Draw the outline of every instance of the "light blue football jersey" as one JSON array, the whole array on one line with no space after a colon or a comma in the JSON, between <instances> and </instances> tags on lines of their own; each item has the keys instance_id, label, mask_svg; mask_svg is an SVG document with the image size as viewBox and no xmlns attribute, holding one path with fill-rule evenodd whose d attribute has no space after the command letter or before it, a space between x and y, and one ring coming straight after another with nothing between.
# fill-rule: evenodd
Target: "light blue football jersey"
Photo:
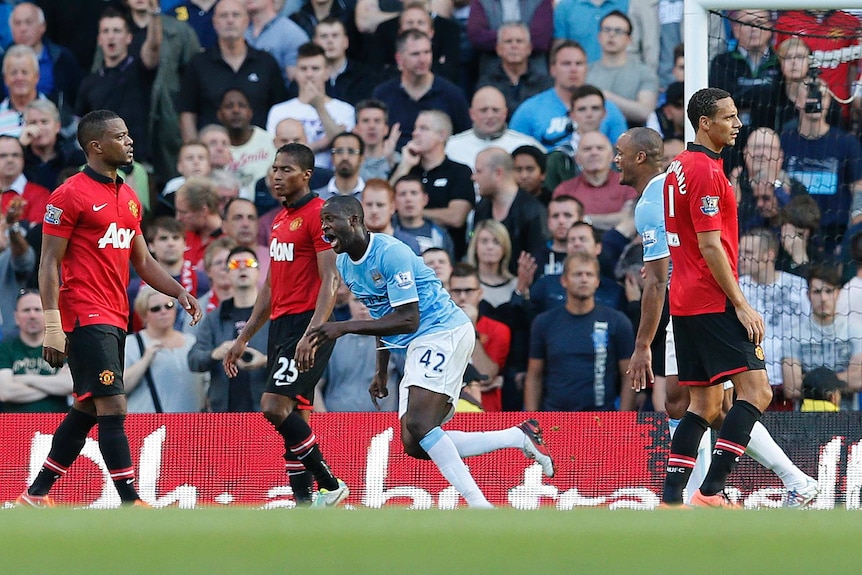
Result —
<instances>
[{"instance_id":1,"label":"light blue football jersey","mask_svg":"<svg viewBox=\"0 0 862 575\"><path fill-rule=\"evenodd\" d=\"M668 248L664 215L664 207L663 203L665 172L650 179L635 207L634 218L637 231L641 235L644 253L643 260L647 262L669 257L670 253Z\"/></svg>"},{"instance_id":2,"label":"light blue football jersey","mask_svg":"<svg viewBox=\"0 0 862 575\"><path fill-rule=\"evenodd\" d=\"M352 293L367 306L372 318L376 319L393 312L396 307L413 302L418 302L420 316L419 327L414 333L393 335L380 338L389 347L398 348L405 347L417 337L452 329L471 321L466 315L452 300L433 271L406 244L388 235L371 233L368 249L359 261L353 261L347 253L338 254L336 264L342 278Z\"/></svg>"}]
</instances>

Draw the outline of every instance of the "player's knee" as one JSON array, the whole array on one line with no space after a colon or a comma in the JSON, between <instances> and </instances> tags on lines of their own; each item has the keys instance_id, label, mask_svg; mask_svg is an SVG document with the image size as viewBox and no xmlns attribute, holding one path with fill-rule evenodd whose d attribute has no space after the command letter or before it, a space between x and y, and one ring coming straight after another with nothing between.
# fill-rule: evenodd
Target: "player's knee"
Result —
<instances>
[{"instance_id":1,"label":"player's knee","mask_svg":"<svg viewBox=\"0 0 862 575\"><path fill-rule=\"evenodd\" d=\"M681 419L685 414L689 406L689 393L687 388L679 385L677 376L673 375L666 378L666 394L665 407L668 417L672 419Z\"/></svg>"},{"instance_id":2,"label":"player's knee","mask_svg":"<svg viewBox=\"0 0 862 575\"><path fill-rule=\"evenodd\" d=\"M127 414L127 403L124 395L114 395L110 396L93 398L93 411L92 415L101 416L106 416L119 415L123 416Z\"/></svg>"},{"instance_id":3,"label":"player's knee","mask_svg":"<svg viewBox=\"0 0 862 575\"><path fill-rule=\"evenodd\" d=\"M763 412L768 408L773 398L773 392L771 386L765 386L763 387L759 387L748 394L744 399L750 403L760 411Z\"/></svg>"},{"instance_id":4,"label":"player's knee","mask_svg":"<svg viewBox=\"0 0 862 575\"><path fill-rule=\"evenodd\" d=\"M673 400L669 397L666 400L665 406L668 417L672 419L681 419L684 415L688 407L688 400L683 401L679 399Z\"/></svg>"},{"instance_id":5,"label":"player's knee","mask_svg":"<svg viewBox=\"0 0 862 575\"><path fill-rule=\"evenodd\" d=\"M714 406L702 407L699 411L698 415L699 415L710 424L711 428L716 426L716 422L723 418L722 414L722 410L720 405L716 405Z\"/></svg>"},{"instance_id":6,"label":"player's knee","mask_svg":"<svg viewBox=\"0 0 862 575\"><path fill-rule=\"evenodd\" d=\"M402 443L404 449L404 453L412 458L426 460L431 459L425 450L419 445L419 442L412 439L405 439Z\"/></svg>"},{"instance_id":7,"label":"player's knee","mask_svg":"<svg viewBox=\"0 0 862 575\"><path fill-rule=\"evenodd\" d=\"M290 413L288 406L278 402L268 402L264 400L261 403L261 411L263 415L271 424L277 428L280 426Z\"/></svg>"},{"instance_id":8,"label":"player's knee","mask_svg":"<svg viewBox=\"0 0 862 575\"><path fill-rule=\"evenodd\" d=\"M685 414L689 406L689 397L685 390L677 389L674 393L669 392L666 399L666 411L669 418L676 419L681 419Z\"/></svg>"},{"instance_id":9,"label":"player's knee","mask_svg":"<svg viewBox=\"0 0 862 575\"><path fill-rule=\"evenodd\" d=\"M405 415L406 421L404 422L409 435L409 442L418 446L419 442L434 426L424 421L420 418L409 417L409 415Z\"/></svg>"}]
</instances>

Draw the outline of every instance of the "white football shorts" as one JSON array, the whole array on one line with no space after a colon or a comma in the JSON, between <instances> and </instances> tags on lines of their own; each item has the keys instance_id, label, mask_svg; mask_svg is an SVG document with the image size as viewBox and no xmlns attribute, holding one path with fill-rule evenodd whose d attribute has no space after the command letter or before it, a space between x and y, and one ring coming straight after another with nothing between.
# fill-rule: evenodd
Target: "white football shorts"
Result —
<instances>
[{"instance_id":1,"label":"white football shorts","mask_svg":"<svg viewBox=\"0 0 862 575\"><path fill-rule=\"evenodd\" d=\"M407 347L404 374L399 385L399 418L405 414L408 408L409 386L415 386L448 396L452 408L444 423L454 415L454 406L458 401L463 383L463 375L472 355L475 344L475 330L472 324L468 322L454 329L421 336L412 341Z\"/></svg>"}]
</instances>

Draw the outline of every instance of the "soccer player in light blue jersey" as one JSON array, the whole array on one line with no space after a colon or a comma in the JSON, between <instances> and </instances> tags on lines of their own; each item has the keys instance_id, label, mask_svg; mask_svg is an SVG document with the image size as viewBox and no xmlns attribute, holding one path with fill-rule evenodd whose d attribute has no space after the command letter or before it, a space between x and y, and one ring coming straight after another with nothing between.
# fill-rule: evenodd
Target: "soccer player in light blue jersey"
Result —
<instances>
[{"instance_id":1,"label":"soccer player in light blue jersey","mask_svg":"<svg viewBox=\"0 0 862 575\"><path fill-rule=\"evenodd\" d=\"M349 196L336 196L326 202L321 211L322 230L337 256L336 265L347 287L369 309L372 319L326 323L311 332L311 343L316 346L349 333L377 336L378 340L377 372L369 389L373 403L388 395L387 372L390 349L406 348L405 371L399 386L399 413L402 441L406 454L419 459L431 459L445 477L462 495L470 507L483 508L491 507L461 458L504 448L520 448L528 458L538 461L547 477L554 476L554 463L542 439L542 431L537 421L532 419L511 428L489 432L442 431L441 425L451 419L463 384L462 378L473 351L477 334L470 320L452 300L432 270L405 244L390 236L368 232L360 202Z\"/></svg>"}]
</instances>

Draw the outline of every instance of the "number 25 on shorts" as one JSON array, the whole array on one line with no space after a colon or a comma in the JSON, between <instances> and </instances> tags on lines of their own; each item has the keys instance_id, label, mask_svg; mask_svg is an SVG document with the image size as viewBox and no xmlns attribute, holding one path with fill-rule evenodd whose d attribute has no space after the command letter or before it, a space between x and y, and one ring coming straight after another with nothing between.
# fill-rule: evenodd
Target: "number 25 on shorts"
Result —
<instances>
[{"instance_id":1,"label":"number 25 on shorts","mask_svg":"<svg viewBox=\"0 0 862 575\"><path fill-rule=\"evenodd\" d=\"M278 357L277 361L278 367L272 375L275 386L285 386L290 385L296 382L299 373L294 358Z\"/></svg>"}]
</instances>

